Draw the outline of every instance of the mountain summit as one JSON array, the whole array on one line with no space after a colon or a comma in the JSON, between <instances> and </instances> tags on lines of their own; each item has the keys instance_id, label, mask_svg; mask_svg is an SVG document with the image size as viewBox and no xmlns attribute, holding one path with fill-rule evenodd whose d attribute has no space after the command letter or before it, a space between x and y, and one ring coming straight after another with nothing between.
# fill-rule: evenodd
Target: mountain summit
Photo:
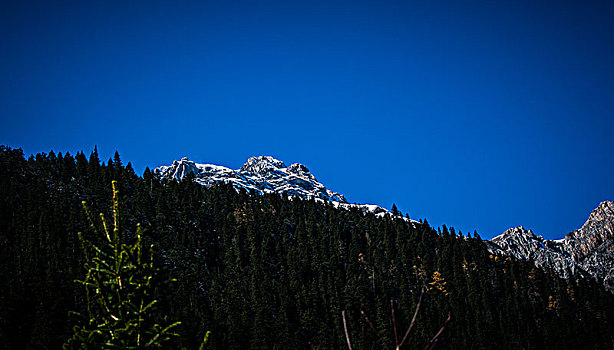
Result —
<instances>
[{"instance_id":1,"label":"mountain summit","mask_svg":"<svg viewBox=\"0 0 614 350\"><path fill-rule=\"evenodd\" d=\"M552 269L562 277L567 278L574 276L591 277L604 284L607 289L614 291L614 202L604 200L597 208L593 210L588 219L580 229L570 232L562 240L547 240L520 226L506 231L487 243L491 252L513 256L521 260L533 261L536 266Z\"/></svg>"},{"instance_id":2,"label":"mountain summit","mask_svg":"<svg viewBox=\"0 0 614 350\"><path fill-rule=\"evenodd\" d=\"M357 207L365 211L371 212L379 216L391 214L388 210L376 205L362 204L350 204L343 195L330 190L320 183L304 164L295 163L288 166L282 161L270 156L256 156L248 159L242 167L236 170L217 165L196 163L185 157L175 161L169 166L160 166L153 171L162 178L181 180L192 173L196 182L204 186L209 187L216 183L231 183L237 190L242 189L260 195L266 193L278 193L293 197L331 202L337 207L348 209L352 207Z\"/></svg>"},{"instance_id":3,"label":"mountain summit","mask_svg":"<svg viewBox=\"0 0 614 350\"><path fill-rule=\"evenodd\" d=\"M273 193L271 192L281 193L291 196L296 196L306 199L318 199L343 203L348 203L342 195L329 190L315 178L304 165L296 163L288 167L282 161L270 156L258 156L249 158L241 168L236 170L221 166L210 164L199 164L189 160L185 157L178 161L174 161L171 165L159 167L153 171L162 177L179 180L190 174L194 175L195 181L208 188L215 183L231 183L236 189L243 188L249 192L253 190L256 194Z\"/></svg>"}]
</instances>

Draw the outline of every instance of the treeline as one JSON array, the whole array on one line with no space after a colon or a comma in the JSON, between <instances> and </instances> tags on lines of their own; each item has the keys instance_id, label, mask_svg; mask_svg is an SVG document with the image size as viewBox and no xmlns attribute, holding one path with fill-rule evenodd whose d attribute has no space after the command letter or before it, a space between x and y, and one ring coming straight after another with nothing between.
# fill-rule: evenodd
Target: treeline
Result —
<instances>
[{"instance_id":1,"label":"treeline","mask_svg":"<svg viewBox=\"0 0 614 350\"><path fill-rule=\"evenodd\" d=\"M432 229L426 221L415 224L399 218L379 218L356 209L343 211L315 201L288 199L275 194L256 196L223 184L207 189L191 181L161 181L148 169L139 177L128 162L125 166L118 155L102 163L95 149L91 154L39 154L25 159L22 150L0 146L0 329L0 349L57 349L71 336L75 321L68 311L83 311L86 306L83 287L73 281L84 277L84 261L76 232L90 232L80 202L87 201L93 212L110 214L111 180L118 180L123 236L130 241L138 223L145 229L143 241L154 246L157 265L178 281L157 292L162 317L183 321L174 347L197 349L205 331L211 331L207 349L347 349L341 313L345 311L348 331L354 349L393 349L395 342L390 308L393 301L399 338L410 323L422 290L426 291L415 324L403 348L423 348L451 314L451 319L436 345L442 349L579 349L612 349L614 345L614 297L595 282L564 280L529 264L490 254L479 238L466 236L450 228Z\"/></svg>"}]
</instances>

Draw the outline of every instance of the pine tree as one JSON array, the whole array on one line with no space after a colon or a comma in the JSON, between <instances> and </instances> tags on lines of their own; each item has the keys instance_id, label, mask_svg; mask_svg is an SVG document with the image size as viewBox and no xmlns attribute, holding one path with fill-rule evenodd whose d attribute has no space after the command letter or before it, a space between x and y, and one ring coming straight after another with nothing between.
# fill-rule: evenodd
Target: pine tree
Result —
<instances>
[{"instance_id":1,"label":"pine tree","mask_svg":"<svg viewBox=\"0 0 614 350\"><path fill-rule=\"evenodd\" d=\"M89 163L95 163L96 166L100 165L100 160L97 148L97 145L95 145L95 147L93 151L91 152L89 160Z\"/></svg>"},{"instance_id":2,"label":"pine tree","mask_svg":"<svg viewBox=\"0 0 614 350\"><path fill-rule=\"evenodd\" d=\"M393 203L392 207L392 211L393 215L397 216L401 215L396 205L396 204Z\"/></svg>"},{"instance_id":3,"label":"pine tree","mask_svg":"<svg viewBox=\"0 0 614 350\"><path fill-rule=\"evenodd\" d=\"M114 156L112 162L112 166L117 169L121 168L123 165L119 154L118 151L115 151Z\"/></svg>"},{"instance_id":4,"label":"pine tree","mask_svg":"<svg viewBox=\"0 0 614 350\"><path fill-rule=\"evenodd\" d=\"M147 347L160 347L178 335L172 331L180 322L169 323L163 318L156 314L158 301L154 297L155 289L164 283L171 282L161 278L161 272L153 263L153 247L148 248L150 253L148 257L142 243L142 231L139 225L136 234L136 241L130 244L124 243L120 237L118 191L113 180L113 224L109 227L102 213L100 214L102 229L98 228L85 203L83 205L93 230L99 236L94 240L87 239L81 232L79 236L86 259L85 266L87 272L83 281L77 281L85 287L87 298L87 315L76 314L82 317L82 322L73 328L74 334L64 345L65 349L85 348L90 349L116 348L129 349L139 349ZM104 244L95 244L101 237L105 240Z\"/></svg>"}]
</instances>

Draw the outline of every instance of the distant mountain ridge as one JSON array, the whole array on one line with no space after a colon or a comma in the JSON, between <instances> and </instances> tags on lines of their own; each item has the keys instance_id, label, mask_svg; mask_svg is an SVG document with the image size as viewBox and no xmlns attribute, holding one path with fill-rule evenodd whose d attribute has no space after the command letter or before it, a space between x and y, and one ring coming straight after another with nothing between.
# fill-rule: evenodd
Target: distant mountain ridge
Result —
<instances>
[{"instance_id":1,"label":"distant mountain ridge","mask_svg":"<svg viewBox=\"0 0 614 350\"><path fill-rule=\"evenodd\" d=\"M490 252L512 256L520 260L533 261L536 266L544 268L550 268L563 278L578 277L591 277L602 283L609 290L614 292L614 202L604 200L597 208L593 210L585 223L580 229L570 232L562 240L549 240L537 235L521 226L509 229L500 235L487 242Z\"/></svg>"},{"instance_id":2,"label":"distant mountain ridge","mask_svg":"<svg viewBox=\"0 0 614 350\"><path fill-rule=\"evenodd\" d=\"M348 209L353 207L357 207L365 211L371 212L379 216L393 214L388 210L377 205L365 204L350 204L343 195L328 189L318 181L305 165L299 163L295 163L288 166L282 161L270 156L256 156L248 159L240 169L234 170L227 167L211 164L200 164L190 160L186 157L175 161L169 166L161 166L155 169L153 173L162 178L181 180L192 173L196 182L204 186L209 187L216 183L230 183L237 189L244 189L249 192L253 192L260 195L266 193L278 193L293 197L330 202L337 207Z\"/></svg>"},{"instance_id":3,"label":"distant mountain ridge","mask_svg":"<svg viewBox=\"0 0 614 350\"><path fill-rule=\"evenodd\" d=\"M606 201L600 204L590 215L585 224L579 229L569 233L562 240L548 240L521 226L509 229L502 234L485 242L491 253L515 257L520 260L531 261L538 267L551 269L564 278L578 277L583 278L594 278L611 291L614 291L614 202ZM217 183L231 183L237 190L242 189L260 195L267 193L279 193L287 196L333 203L337 207L348 209L355 207L378 216L393 215L388 209L375 205L349 203L343 195L332 191L319 182L304 164L295 163L288 166L282 161L270 156L258 156L249 158L241 168L234 170L227 167L211 164L199 164L185 158L173 161L172 165L155 168L154 173L161 178L182 180L191 174L196 182L208 188Z\"/></svg>"}]
</instances>

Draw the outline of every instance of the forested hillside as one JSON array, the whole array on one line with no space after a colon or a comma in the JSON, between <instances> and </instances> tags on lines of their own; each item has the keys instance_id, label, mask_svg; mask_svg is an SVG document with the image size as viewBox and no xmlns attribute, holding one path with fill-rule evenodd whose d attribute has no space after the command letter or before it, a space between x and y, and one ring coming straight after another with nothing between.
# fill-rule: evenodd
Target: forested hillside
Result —
<instances>
[{"instance_id":1,"label":"forested hillside","mask_svg":"<svg viewBox=\"0 0 614 350\"><path fill-rule=\"evenodd\" d=\"M346 210L309 200L290 199L276 194L255 195L233 189L231 185L216 185L208 189L188 179L181 181L161 181L147 168L142 177L135 174L129 162L125 166L119 156L102 163L95 150L89 155L41 154L25 159L22 150L0 147L0 349L58 349L71 335L76 320L68 312L85 310L85 290L73 280L84 278L84 259L76 232L91 233L80 202L86 200L93 212L102 212L111 217L111 180L118 180L123 239L132 240L138 223L144 228L144 242L154 245L156 265L177 281L157 291L161 315L182 322L175 348L197 349L206 330L211 332L207 349L347 349L342 316L344 310L353 349L394 349L395 336L391 314L392 299L400 339L411 321L422 290L425 291L416 322L403 349L423 349L451 314L451 319L436 345L441 349L614 349L614 296L594 282L559 279L555 274L506 257L491 255L477 234L464 235L451 228L431 228L425 220L416 225L399 217L379 218L359 210Z\"/></svg>"}]
</instances>

